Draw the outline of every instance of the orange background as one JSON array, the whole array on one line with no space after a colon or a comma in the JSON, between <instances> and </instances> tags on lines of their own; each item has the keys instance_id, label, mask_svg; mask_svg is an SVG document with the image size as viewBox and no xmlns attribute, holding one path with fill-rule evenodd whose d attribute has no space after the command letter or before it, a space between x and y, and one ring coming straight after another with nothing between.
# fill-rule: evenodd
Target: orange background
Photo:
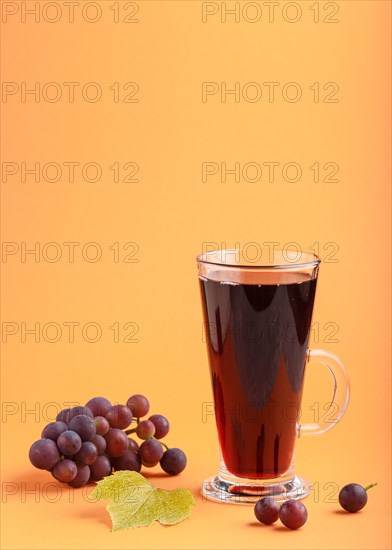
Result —
<instances>
[{"instance_id":1,"label":"orange background","mask_svg":"<svg viewBox=\"0 0 392 550\"><path fill-rule=\"evenodd\" d=\"M285 21L295 13L281 1L270 23L265 5L259 22L249 23L251 7L237 23L231 15L222 23L220 11L202 23L202 1L138 1L135 24L121 21L134 7L119 1L119 23L113 23L115 2L98 2L103 17L94 24L84 19L79 5L72 24L61 1L62 19L55 23L21 18L21 2L1 2L17 14L2 18L2 80L17 83L16 94L2 97L2 160L19 166L63 162L98 163L103 177L95 183L84 181L79 167L71 183L65 171L58 182L20 178L20 171L2 182L2 240L8 254L3 254L2 344L2 544L4 548L315 548L390 549L390 488L389 239L390 1L340 1L334 23L322 22L332 8L319 1L320 23L314 22L314 2L299 2L303 15L296 24ZM251 507L225 506L202 501L199 492L201 481L218 470L218 447L213 417L202 420L203 404L212 402L194 257L209 241L229 246L273 242L297 242L306 250L318 242L322 259L338 246L335 261L322 263L313 321L320 331L312 333L312 345L337 353L347 366L353 393L345 419L324 437L299 440L296 453L297 470L315 483L306 503L310 519L301 531L256 525ZM111 533L105 503L89 503L86 490L69 492L63 485L59 497L50 475L32 468L27 451L55 410L48 403L83 402L100 393L120 403L136 392L149 395L153 411L167 414L173 426L166 443L186 450L189 467L176 479L152 474L153 483L163 488L190 487L198 499L191 518L180 525ZM263 164L297 162L304 172L298 183L286 182L278 170L274 182L269 182L265 170L260 182L221 180L219 173L202 182L202 162ZM263 93L259 102L220 100L219 93L202 102L202 82L227 83L227 88L257 81ZM377 481L364 511L351 515L339 511L336 489L351 481L366 484ZM316 368L308 370L303 419L312 421L312 404L329 400L330 380ZM22 84L57 82L65 95L56 103L20 95ZM310 165L334 162L339 166L338 182L314 182ZM138 82L137 103L114 102L114 83ZM320 81L322 99L324 83L338 82L337 103L315 102L310 86ZM113 182L112 164L138 163L137 182ZM104 93L96 104L83 100L80 91L86 82L98 82ZM280 93L287 82L300 83L304 95L297 103L289 103ZM103 257L95 263L83 260L82 247L91 241L99 244ZM82 326L95 321L103 332L97 343L83 341ZM126 242L137 242L136 263L124 262ZM64 82L79 82L73 104L66 100ZM56 336L42 327L52 321L63 328L58 342L47 342ZM265 82L279 81L275 101L269 103ZM137 342L122 342L130 330L129 322L138 323ZM46 260L56 249L43 248L52 241L63 254L57 263ZM39 323L40 335L22 337L22 322L29 328ZM38 261L20 250L40 243ZM73 263L63 242L78 242ZM67 322L77 322L74 342L69 342ZM115 343L113 323L120 323L120 341ZM119 262L110 247L119 242ZM332 339L326 322L339 329ZM13 336L3 333L12 327L17 331Z\"/></svg>"}]
</instances>

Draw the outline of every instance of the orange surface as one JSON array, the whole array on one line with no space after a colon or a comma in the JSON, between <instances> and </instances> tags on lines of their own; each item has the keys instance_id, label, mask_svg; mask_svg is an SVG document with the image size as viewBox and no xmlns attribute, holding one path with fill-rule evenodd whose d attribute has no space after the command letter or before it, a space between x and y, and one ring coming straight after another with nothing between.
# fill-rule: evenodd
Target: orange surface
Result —
<instances>
[{"instance_id":1,"label":"orange surface","mask_svg":"<svg viewBox=\"0 0 392 550\"><path fill-rule=\"evenodd\" d=\"M272 14L267 2L238 2L239 20L222 14L221 2L149 1L78 3L71 23L66 2L25 2L26 6L39 5L38 16L22 14L23 2L2 2L2 78L5 83L2 107L3 205L2 386L1 456L2 460L2 547L7 549L180 548L299 548L390 549L390 488L389 239L390 1L297 2L303 15L293 3L281 2ZM202 417L211 399L194 257L209 244L265 247L272 241L320 250L322 259L311 344L339 354L351 377L352 395L347 415L335 429L322 437L297 441L297 471L312 480L314 491L306 501L310 520L300 532L256 525L251 507L233 507L204 502L198 494L202 480L218 470L218 450L213 416ZM28 464L27 451L56 409L49 403L82 402L99 393L120 402L136 391L149 395L155 412L166 414L173 422L168 444L185 448L190 464L179 478L152 476L158 487L191 487L198 499L191 518L180 525L111 533L105 503L89 503L86 490L71 492ZM377 481L364 512L348 515L335 504L338 488L351 481L366 484ZM316 367L309 369L303 408L306 421L331 397L328 375ZM231 170L239 163L240 174L222 177L221 165ZM37 180L24 172L39 162ZM37 257L24 253L38 242ZM271 161L280 163L270 182ZM39 83L37 96L23 93ZM240 96L220 94L236 87ZM25 332L38 324L37 337ZM318 162L321 181L314 181ZM67 95L71 87L75 94L73 103ZM95 92L102 90L102 98L95 102ZM68 167L76 167L73 182ZM296 182L297 165L303 174Z\"/></svg>"}]
</instances>

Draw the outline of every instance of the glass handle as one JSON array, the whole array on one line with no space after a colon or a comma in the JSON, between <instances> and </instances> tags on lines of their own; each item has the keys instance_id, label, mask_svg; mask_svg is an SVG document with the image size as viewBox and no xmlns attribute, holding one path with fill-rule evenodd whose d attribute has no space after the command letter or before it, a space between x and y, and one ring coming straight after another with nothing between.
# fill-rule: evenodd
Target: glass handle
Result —
<instances>
[{"instance_id":1,"label":"glass handle","mask_svg":"<svg viewBox=\"0 0 392 550\"><path fill-rule=\"evenodd\" d=\"M313 361L323 365L328 369L332 376L333 380L333 396L331 401L326 405L329 405L324 415L315 423L299 424L299 436L306 435L319 435L329 430L339 422L346 410L349 401L350 389L350 385L348 376L345 367L337 356L324 350L308 350L307 358L307 362Z\"/></svg>"}]
</instances>

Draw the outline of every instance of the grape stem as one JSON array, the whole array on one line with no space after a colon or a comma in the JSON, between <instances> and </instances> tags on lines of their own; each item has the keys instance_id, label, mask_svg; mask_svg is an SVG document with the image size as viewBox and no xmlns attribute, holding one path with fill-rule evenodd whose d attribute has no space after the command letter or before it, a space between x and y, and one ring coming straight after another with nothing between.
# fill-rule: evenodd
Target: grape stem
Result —
<instances>
[{"instance_id":1,"label":"grape stem","mask_svg":"<svg viewBox=\"0 0 392 550\"><path fill-rule=\"evenodd\" d=\"M375 483L371 484L364 488L365 491L367 491L371 488L378 485L378 483Z\"/></svg>"},{"instance_id":2,"label":"grape stem","mask_svg":"<svg viewBox=\"0 0 392 550\"><path fill-rule=\"evenodd\" d=\"M125 430L125 434L128 435L129 435L136 432L137 428L133 428L131 429ZM167 450L169 450L169 448L166 444L161 441L156 439L157 438L151 438L156 440Z\"/></svg>"},{"instance_id":3,"label":"grape stem","mask_svg":"<svg viewBox=\"0 0 392 550\"><path fill-rule=\"evenodd\" d=\"M137 428L137 425L136 428L132 428L132 429L125 430L125 434L128 435L136 432ZM133 418L132 421L137 423L138 426L140 418Z\"/></svg>"}]
</instances>

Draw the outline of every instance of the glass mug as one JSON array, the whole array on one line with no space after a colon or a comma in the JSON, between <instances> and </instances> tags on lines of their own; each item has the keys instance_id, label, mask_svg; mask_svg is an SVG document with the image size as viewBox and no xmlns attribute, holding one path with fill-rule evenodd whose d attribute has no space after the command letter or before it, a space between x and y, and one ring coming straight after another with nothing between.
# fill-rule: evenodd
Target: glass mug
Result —
<instances>
[{"instance_id":1,"label":"glass mug","mask_svg":"<svg viewBox=\"0 0 392 550\"><path fill-rule=\"evenodd\" d=\"M202 493L206 498L221 502L252 503L267 495L281 501L289 498L300 499L310 493L310 483L295 474L293 457L295 442L299 436L324 433L336 424L344 414L349 400L349 383L346 370L337 356L322 350L308 350L308 344L320 259L311 253L284 250L271 252L269 259L255 263L245 258L245 248L207 252L198 256L197 260L207 347L215 408L215 416L221 452L220 473L203 482ZM314 361L327 367L333 378L333 397L324 416L318 423L300 424L299 419L306 363ZM337 411L337 415L331 420L331 412Z\"/></svg>"}]
</instances>

